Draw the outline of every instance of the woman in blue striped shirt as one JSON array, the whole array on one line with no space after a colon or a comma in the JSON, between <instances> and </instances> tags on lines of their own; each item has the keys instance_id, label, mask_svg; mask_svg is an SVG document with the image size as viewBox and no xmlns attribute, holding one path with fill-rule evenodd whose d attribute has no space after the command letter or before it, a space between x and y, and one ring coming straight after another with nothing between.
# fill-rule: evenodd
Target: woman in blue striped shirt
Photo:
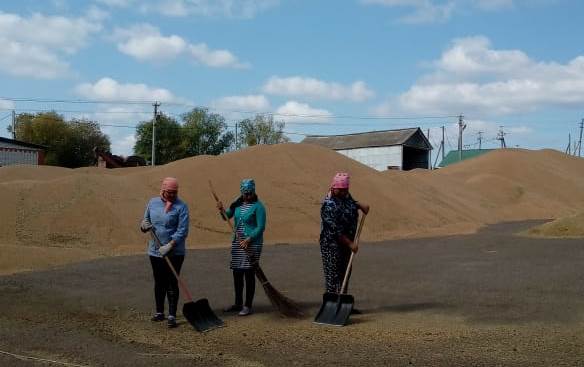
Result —
<instances>
[{"instance_id":1,"label":"woman in blue striped shirt","mask_svg":"<svg viewBox=\"0 0 584 367\"><path fill-rule=\"evenodd\" d=\"M185 254L185 240L188 235L189 227L189 210L187 204L178 197L178 182L176 178L168 177L163 180L159 196L153 198L148 202L141 225L141 231L146 232L153 229L164 245L158 247L154 240L150 240L148 246L148 253L152 267L155 285L154 292L156 307L156 311L151 321L164 321L164 314L165 298L168 298L169 309L168 318L168 327L173 328L177 326L176 315L179 298L179 289L177 280L163 258L167 256L177 272L180 273Z\"/></svg>"},{"instance_id":2,"label":"woman in blue striped shirt","mask_svg":"<svg viewBox=\"0 0 584 367\"><path fill-rule=\"evenodd\" d=\"M266 217L265 207L258 198L255 191L255 183L253 179L243 179L240 185L241 196L232 203L226 211L222 203L218 201L217 206L220 212L224 212L228 219L234 217L235 232L232 238L230 269L232 268L235 292L235 304L224 310L228 312L239 312L240 317L252 314L252 307L255 290L255 278L254 265L259 262L263 243L263 233L265 229ZM243 300L244 282L246 291L245 304Z\"/></svg>"}]
</instances>

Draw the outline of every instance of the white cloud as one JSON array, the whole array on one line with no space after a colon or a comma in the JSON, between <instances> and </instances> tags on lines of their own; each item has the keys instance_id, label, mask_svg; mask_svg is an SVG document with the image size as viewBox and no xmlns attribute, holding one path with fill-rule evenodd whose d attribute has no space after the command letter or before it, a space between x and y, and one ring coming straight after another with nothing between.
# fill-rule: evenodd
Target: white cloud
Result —
<instances>
[{"instance_id":1,"label":"white cloud","mask_svg":"<svg viewBox=\"0 0 584 367\"><path fill-rule=\"evenodd\" d=\"M297 96L316 99L339 100L346 100L356 102L360 102L372 98L376 93L369 89L365 83L361 81L357 81L348 86L333 82L327 82L312 78L307 78L298 76L282 78L274 76L267 81L263 87L263 91L270 94L290 96Z\"/></svg>"},{"instance_id":2,"label":"white cloud","mask_svg":"<svg viewBox=\"0 0 584 367\"><path fill-rule=\"evenodd\" d=\"M283 106L278 107L275 114L278 120L282 120L286 122L329 122L333 114L325 109L313 108L307 104L294 101L287 101Z\"/></svg>"},{"instance_id":3,"label":"white cloud","mask_svg":"<svg viewBox=\"0 0 584 367\"><path fill-rule=\"evenodd\" d=\"M252 117L256 114L268 111L271 109L270 103L264 95L243 95L241 96L229 96L217 99L210 103L210 109L214 112L220 114L228 120L240 120Z\"/></svg>"},{"instance_id":4,"label":"white cloud","mask_svg":"<svg viewBox=\"0 0 584 367\"><path fill-rule=\"evenodd\" d=\"M134 3L134 0L94 0L98 3L100 3L107 6L114 7L127 7Z\"/></svg>"},{"instance_id":5,"label":"white cloud","mask_svg":"<svg viewBox=\"0 0 584 367\"><path fill-rule=\"evenodd\" d=\"M144 84L122 84L111 78L105 77L93 84L89 83L84 83L79 85L75 88L75 92L79 95L90 100L101 101L148 101L171 102L183 102L184 100L177 97L167 89L161 88L154 88Z\"/></svg>"},{"instance_id":6,"label":"white cloud","mask_svg":"<svg viewBox=\"0 0 584 367\"><path fill-rule=\"evenodd\" d=\"M279 4L279 0L166 0L161 2L157 1L148 2L141 5L141 10L147 12L158 12L166 16L179 17L194 16L217 17L244 18L253 18L259 13ZM115 0L101 0L104 1L117 1Z\"/></svg>"},{"instance_id":7,"label":"white cloud","mask_svg":"<svg viewBox=\"0 0 584 367\"><path fill-rule=\"evenodd\" d=\"M186 55L197 63L211 67L222 68L244 68L249 67L249 65L238 61L237 57L227 50L212 50L205 43L195 44L190 44L184 39L177 35L163 36L157 28L148 24L140 24L129 28L117 28L113 34L112 39L117 42L118 50L141 61L158 62L173 60L182 55Z\"/></svg>"},{"instance_id":8,"label":"white cloud","mask_svg":"<svg viewBox=\"0 0 584 367\"><path fill-rule=\"evenodd\" d=\"M452 0L440 4L432 0L361 0L365 4L371 4L380 5L388 7L398 7L410 9L413 11L400 19L401 22L414 24L421 23L425 23L442 22L448 20L451 16L455 8L456 1Z\"/></svg>"},{"instance_id":9,"label":"white cloud","mask_svg":"<svg viewBox=\"0 0 584 367\"><path fill-rule=\"evenodd\" d=\"M42 14L36 13L27 18L22 17L16 14L7 13L0 11L0 70L12 75L29 77L50 79L70 75L69 64L62 60L63 56L73 54L86 45L90 36L101 30L100 16L93 10L84 17L69 18L61 16L46 16Z\"/></svg>"},{"instance_id":10,"label":"white cloud","mask_svg":"<svg viewBox=\"0 0 584 367\"><path fill-rule=\"evenodd\" d=\"M86 18L91 21L98 22L100 22L110 17L110 13L96 6L92 5L88 9L86 13Z\"/></svg>"},{"instance_id":11,"label":"white cloud","mask_svg":"<svg viewBox=\"0 0 584 367\"><path fill-rule=\"evenodd\" d=\"M126 29L116 29L114 32L114 38L119 40L117 46L119 51L142 61L152 61L156 62L175 59L179 55L185 51L187 47L187 42L179 36L173 35L166 37L162 36L157 28L146 24L142 24Z\"/></svg>"},{"instance_id":12,"label":"white cloud","mask_svg":"<svg viewBox=\"0 0 584 367\"><path fill-rule=\"evenodd\" d=\"M136 140L135 134L131 134L113 139L110 138L111 142L111 150L113 154L125 156L133 155L133 150Z\"/></svg>"},{"instance_id":13,"label":"white cloud","mask_svg":"<svg viewBox=\"0 0 584 367\"><path fill-rule=\"evenodd\" d=\"M247 95L243 96L230 96L221 98L212 102L210 105L220 113L227 112L252 112L256 113L268 111L270 108L270 104L267 98L263 95Z\"/></svg>"},{"instance_id":14,"label":"white cloud","mask_svg":"<svg viewBox=\"0 0 584 367\"><path fill-rule=\"evenodd\" d=\"M513 0L473 0L474 3L478 8L491 11L504 9L511 8L515 5Z\"/></svg>"},{"instance_id":15,"label":"white cloud","mask_svg":"<svg viewBox=\"0 0 584 367\"><path fill-rule=\"evenodd\" d=\"M462 75L466 77L471 76L474 74L480 76L487 73L505 76L513 76L530 66L532 62L524 52L517 50L494 50L490 48L491 44L488 38L481 36L471 37L456 39L453 44L447 51L443 53L441 58L436 64L438 70L451 74Z\"/></svg>"},{"instance_id":16,"label":"white cloud","mask_svg":"<svg viewBox=\"0 0 584 367\"><path fill-rule=\"evenodd\" d=\"M13 101L6 100L0 99L0 109L5 110L14 109L15 105Z\"/></svg>"},{"instance_id":17,"label":"white cloud","mask_svg":"<svg viewBox=\"0 0 584 367\"><path fill-rule=\"evenodd\" d=\"M433 64L434 69L432 73L423 77L407 91L393 100L381 105L379 109L386 107L411 113L430 114L456 114L461 113L485 116L494 116L506 114L530 112L545 107L571 106L578 107L584 103L584 56L578 56L566 64L538 62L530 58L520 50L497 50L492 48L490 42L485 37L470 37L454 41L451 47L443 53L442 57Z\"/></svg>"},{"instance_id":18,"label":"white cloud","mask_svg":"<svg viewBox=\"0 0 584 367\"><path fill-rule=\"evenodd\" d=\"M86 44L88 39L91 34L101 30L101 25L97 22L93 22L84 17L76 18L68 18L61 16L47 16L37 13L33 14L30 18L24 18L15 14L5 13L0 11L0 37L15 42L40 46L55 50L61 50L70 53L75 52Z\"/></svg>"},{"instance_id":19,"label":"white cloud","mask_svg":"<svg viewBox=\"0 0 584 367\"><path fill-rule=\"evenodd\" d=\"M190 45L189 50L194 60L199 63L203 64L207 66L219 68L223 67L236 68L248 68L251 66L247 63L241 63L232 53L227 50L210 50L207 45L203 43Z\"/></svg>"},{"instance_id":20,"label":"white cloud","mask_svg":"<svg viewBox=\"0 0 584 367\"><path fill-rule=\"evenodd\" d=\"M379 5L392 8L403 8L412 11L399 19L400 22L413 24L445 22L449 20L455 12L460 11L466 7L486 11L495 11L512 8L517 0L449 0L445 1L431 0L361 0L362 3L367 4Z\"/></svg>"},{"instance_id":21,"label":"white cloud","mask_svg":"<svg viewBox=\"0 0 584 367\"><path fill-rule=\"evenodd\" d=\"M32 77L42 79L53 79L70 74L69 64L59 59L57 55L40 46L25 44L8 40L0 37L0 70L11 75L21 77Z\"/></svg>"}]
</instances>

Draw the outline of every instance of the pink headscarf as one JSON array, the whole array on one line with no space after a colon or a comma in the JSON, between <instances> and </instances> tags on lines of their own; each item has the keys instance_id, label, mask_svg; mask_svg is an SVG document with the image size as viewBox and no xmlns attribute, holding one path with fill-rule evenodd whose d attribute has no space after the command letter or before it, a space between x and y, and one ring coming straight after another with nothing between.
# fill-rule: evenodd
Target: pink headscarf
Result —
<instances>
[{"instance_id":1,"label":"pink headscarf","mask_svg":"<svg viewBox=\"0 0 584 367\"><path fill-rule=\"evenodd\" d=\"M331 184L331 188L344 189L348 189L349 187L349 173L339 172L334 176Z\"/></svg>"},{"instance_id":2,"label":"pink headscarf","mask_svg":"<svg viewBox=\"0 0 584 367\"><path fill-rule=\"evenodd\" d=\"M161 186L161 190L160 194L161 198L165 203L165 207L164 209L165 213L169 212L173 204L173 201L168 200L165 196L165 192L168 191L178 191L178 181L176 178L172 177L167 177L163 179Z\"/></svg>"},{"instance_id":3,"label":"pink headscarf","mask_svg":"<svg viewBox=\"0 0 584 367\"><path fill-rule=\"evenodd\" d=\"M331 183L330 188L326 196L327 199L331 197L332 195L332 189L336 188L339 189L348 189L349 187L349 173L339 172L333 178Z\"/></svg>"}]
</instances>

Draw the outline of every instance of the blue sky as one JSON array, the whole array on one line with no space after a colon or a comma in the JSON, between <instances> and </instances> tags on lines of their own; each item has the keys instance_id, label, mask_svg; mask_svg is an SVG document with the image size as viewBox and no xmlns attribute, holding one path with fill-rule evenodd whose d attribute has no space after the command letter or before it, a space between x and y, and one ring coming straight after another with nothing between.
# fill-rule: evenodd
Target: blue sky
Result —
<instances>
[{"instance_id":1,"label":"blue sky","mask_svg":"<svg viewBox=\"0 0 584 367\"><path fill-rule=\"evenodd\" d=\"M569 132L575 139L584 111L584 21L584 2L573 0L336 0L311 1L295 0L167 0L163 1L111 0L76 1L70 0L22 1L1 1L0 7L0 136L8 136L9 111L15 109L17 113L55 110L68 118L83 117L99 121L111 139L113 153L130 155L134 141L132 126L152 116L152 101L161 101L161 111L177 116L198 105L224 115L229 124L258 112L274 114L275 119L286 121L286 130L293 141L300 141L304 134L334 134L418 126L429 132L432 143L438 148L441 125L447 126L447 148L456 148L456 115L465 115L464 144L476 149L478 132L483 130L483 147L498 147L497 132L503 126L508 147L566 149Z\"/></svg>"}]
</instances>

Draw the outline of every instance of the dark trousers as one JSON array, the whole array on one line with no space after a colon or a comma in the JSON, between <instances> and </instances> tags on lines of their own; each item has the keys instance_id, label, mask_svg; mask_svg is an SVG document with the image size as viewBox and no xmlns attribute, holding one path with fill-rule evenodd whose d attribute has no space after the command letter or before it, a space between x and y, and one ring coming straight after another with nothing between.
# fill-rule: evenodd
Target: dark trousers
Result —
<instances>
[{"instance_id":1,"label":"dark trousers","mask_svg":"<svg viewBox=\"0 0 584 367\"><path fill-rule=\"evenodd\" d=\"M326 292L333 293L340 293L342 284L351 254L351 250L346 246L337 244L321 243L320 245L322 258ZM349 278L348 278L345 292L348 292L348 285L351 273L349 270Z\"/></svg>"},{"instance_id":2,"label":"dark trousers","mask_svg":"<svg viewBox=\"0 0 584 367\"><path fill-rule=\"evenodd\" d=\"M253 300L255 292L255 274L254 269L233 269L233 274L235 293L235 305L240 306L244 305L243 300L244 279L245 281L245 289L246 291L245 306L251 308L253 303Z\"/></svg>"},{"instance_id":3,"label":"dark trousers","mask_svg":"<svg viewBox=\"0 0 584 367\"><path fill-rule=\"evenodd\" d=\"M151 262L154 279L154 293L157 313L164 313L165 299L167 296L169 307L169 315L176 316L179 297L179 291L178 282L164 258L150 256L150 262ZM184 260L184 256L168 256L169 259L178 274L179 274Z\"/></svg>"}]
</instances>

